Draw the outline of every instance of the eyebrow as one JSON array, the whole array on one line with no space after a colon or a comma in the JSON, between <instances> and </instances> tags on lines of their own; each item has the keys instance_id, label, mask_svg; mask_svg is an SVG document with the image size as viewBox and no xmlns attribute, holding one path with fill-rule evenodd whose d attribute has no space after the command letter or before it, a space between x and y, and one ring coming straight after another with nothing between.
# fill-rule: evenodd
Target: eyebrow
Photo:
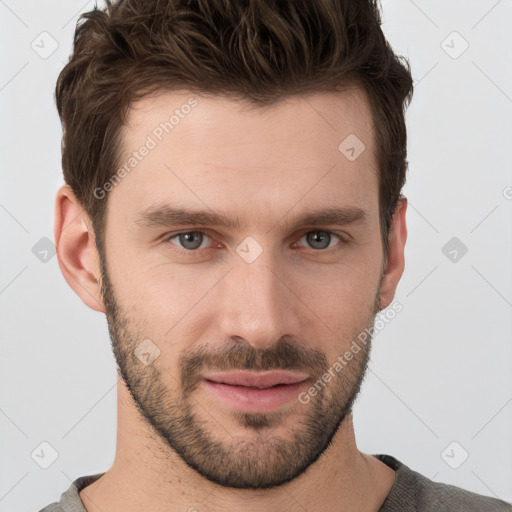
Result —
<instances>
[{"instance_id":1,"label":"eyebrow","mask_svg":"<svg viewBox=\"0 0 512 512\"><path fill-rule=\"evenodd\" d=\"M232 218L223 213L210 210L193 210L167 204L159 204L145 209L136 215L134 221L137 225L143 228L171 227L180 226L222 226L232 230L241 230L244 226L238 217ZM309 209L283 222L285 225L295 227L303 226L336 225L362 224L367 221L368 215L366 211L356 206L348 206L344 207L332 207L315 210Z\"/></svg>"}]
</instances>

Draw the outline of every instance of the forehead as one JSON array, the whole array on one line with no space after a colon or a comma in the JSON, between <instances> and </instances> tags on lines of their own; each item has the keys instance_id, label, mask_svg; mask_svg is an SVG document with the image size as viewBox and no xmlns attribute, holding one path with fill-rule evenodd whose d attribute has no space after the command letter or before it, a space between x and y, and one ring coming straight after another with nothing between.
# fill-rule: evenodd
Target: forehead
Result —
<instances>
[{"instance_id":1,"label":"forehead","mask_svg":"<svg viewBox=\"0 0 512 512\"><path fill-rule=\"evenodd\" d=\"M334 143L341 142L347 135L355 134L362 140L368 149L373 149L373 125L367 95L363 89L354 86L340 92L320 92L290 96L274 103L265 105L256 105L246 100L216 95L201 95L182 90L173 92L161 92L156 95L144 97L131 105L128 115L128 125L123 128L126 148L130 149L139 142L141 133L150 134L157 139L163 139L172 133L173 138L184 137L191 143L206 142L209 150L217 142L230 140L248 144L256 137L265 139L277 148L283 142L287 144L281 150L293 145L303 147L303 143L309 141L305 149L309 149L311 145L317 146L320 138L324 149L331 150ZM204 141L204 132L208 132L208 141Z\"/></svg>"},{"instance_id":2,"label":"forehead","mask_svg":"<svg viewBox=\"0 0 512 512\"><path fill-rule=\"evenodd\" d=\"M268 213L279 204L284 209L300 202L306 208L328 203L332 206L349 202L367 208L379 197L373 126L368 100L363 90L352 88L338 93L317 93L293 96L263 107L221 96L195 94L184 90L161 93L156 96L141 98L129 111L127 125L123 127L123 145L120 165L134 164L111 193L113 201L121 201L126 208L146 208L152 204L169 201L194 202L197 206L242 208L257 204Z\"/></svg>"}]
</instances>

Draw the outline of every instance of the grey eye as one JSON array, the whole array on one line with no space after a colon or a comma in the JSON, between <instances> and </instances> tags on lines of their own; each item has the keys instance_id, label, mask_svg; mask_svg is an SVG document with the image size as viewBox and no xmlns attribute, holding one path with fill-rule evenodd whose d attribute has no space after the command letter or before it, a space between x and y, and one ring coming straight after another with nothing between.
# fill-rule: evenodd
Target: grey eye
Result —
<instances>
[{"instance_id":1,"label":"grey eye","mask_svg":"<svg viewBox=\"0 0 512 512\"><path fill-rule=\"evenodd\" d=\"M188 250L193 251L199 249L205 239L205 237L208 238L205 234L199 231L193 231L189 232L178 233L169 239L170 240L177 238L182 248Z\"/></svg>"},{"instance_id":2,"label":"grey eye","mask_svg":"<svg viewBox=\"0 0 512 512\"><path fill-rule=\"evenodd\" d=\"M315 231L311 231L307 233L300 238L306 238L306 241L312 248L322 250L329 248L333 237L340 239L341 238L337 235L328 231L317 230Z\"/></svg>"}]
</instances>

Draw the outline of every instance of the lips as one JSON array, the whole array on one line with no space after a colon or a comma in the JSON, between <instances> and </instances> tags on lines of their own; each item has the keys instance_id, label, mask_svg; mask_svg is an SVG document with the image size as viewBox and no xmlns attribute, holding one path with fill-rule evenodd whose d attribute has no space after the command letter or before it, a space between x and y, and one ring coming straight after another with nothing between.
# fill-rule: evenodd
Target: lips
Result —
<instances>
[{"instance_id":1,"label":"lips","mask_svg":"<svg viewBox=\"0 0 512 512\"><path fill-rule=\"evenodd\" d=\"M307 380L308 375L303 373L298 372L284 371L286 370L256 372L252 371L239 370L230 372L218 373L210 373L203 376L204 379L216 383L234 386L239 386L264 389L280 385L285 385L296 384Z\"/></svg>"},{"instance_id":2,"label":"lips","mask_svg":"<svg viewBox=\"0 0 512 512\"><path fill-rule=\"evenodd\" d=\"M296 402L300 392L307 388L309 376L303 373L282 370L259 372L240 370L229 372L204 374L202 380L202 389L214 400L218 401L230 409L236 409L249 413L269 413Z\"/></svg>"}]
</instances>

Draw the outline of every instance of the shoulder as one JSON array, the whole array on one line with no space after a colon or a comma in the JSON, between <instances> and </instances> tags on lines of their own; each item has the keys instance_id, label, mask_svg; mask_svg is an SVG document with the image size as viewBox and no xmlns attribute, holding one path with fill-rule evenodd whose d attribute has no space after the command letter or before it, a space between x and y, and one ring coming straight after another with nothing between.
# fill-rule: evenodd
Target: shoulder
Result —
<instances>
[{"instance_id":1,"label":"shoulder","mask_svg":"<svg viewBox=\"0 0 512 512\"><path fill-rule=\"evenodd\" d=\"M78 478L73 481L68 489L63 492L59 502L52 503L40 510L39 512L87 512L79 496L80 491L100 478L105 473L96 473L98 474L83 476Z\"/></svg>"},{"instance_id":2,"label":"shoulder","mask_svg":"<svg viewBox=\"0 0 512 512\"><path fill-rule=\"evenodd\" d=\"M380 512L394 512L402 510L424 512L453 512L457 511L472 512L512 512L512 504L506 502L499 499L480 495L452 485L432 481L419 473L412 470L400 461L389 455L375 455L379 460L396 471L395 482L388 496L382 506Z\"/></svg>"},{"instance_id":3,"label":"shoulder","mask_svg":"<svg viewBox=\"0 0 512 512\"><path fill-rule=\"evenodd\" d=\"M55 502L45 507L38 512L62 512L63 510L60 505L60 504Z\"/></svg>"}]
</instances>

